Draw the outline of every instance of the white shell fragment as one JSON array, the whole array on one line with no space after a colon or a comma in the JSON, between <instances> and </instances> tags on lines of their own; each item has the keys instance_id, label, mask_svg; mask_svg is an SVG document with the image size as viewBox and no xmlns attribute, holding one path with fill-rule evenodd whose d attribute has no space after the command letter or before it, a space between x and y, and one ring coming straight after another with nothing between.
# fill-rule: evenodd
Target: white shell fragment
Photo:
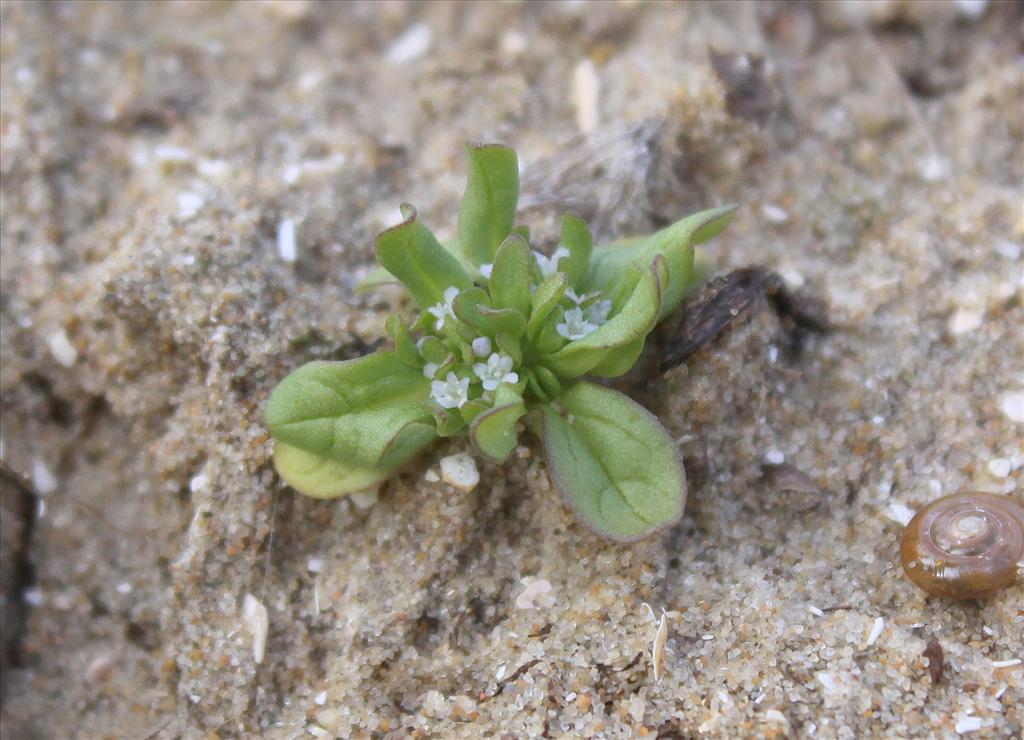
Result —
<instances>
[{"instance_id":1,"label":"white shell fragment","mask_svg":"<svg viewBox=\"0 0 1024 740\"><path fill-rule=\"evenodd\" d=\"M516 598L516 608L525 610L551 607L555 602L554 596L550 594L552 587L549 580L528 576L521 579L524 589Z\"/></svg>"},{"instance_id":2,"label":"white shell fragment","mask_svg":"<svg viewBox=\"0 0 1024 740\"><path fill-rule=\"evenodd\" d=\"M966 734L975 732L979 730L983 727L983 721L980 717L966 716L958 720L955 726L955 731L960 734Z\"/></svg>"},{"instance_id":3,"label":"white shell fragment","mask_svg":"<svg viewBox=\"0 0 1024 740\"><path fill-rule=\"evenodd\" d=\"M1002 668L1013 667L1024 663L1024 659L1018 658L1014 658L1012 659L1003 660L997 661L992 661L992 668Z\"/></svg>"},{"instance_id":4,"label":"white shell fragment","mask_svg":"<svg viewBox=\"0 0 1024 740\"><path fill-rule=\"evenodd\" d=\"M762 212L766 220L772 223L777 224L786 223L790 217L788 212L784 209L777 205L768 203L762 206Z\"/></svg>"},{"instance_id":5,"label":"white shell fragment","mask_svg":"<svg viewBox=\"0 0 1024 740\"><path fill-rule=\"evenodd\" d=\"M463 491L471 491L479 484L480 476L474 459L468 453L459 453L454 455L444 457L440 459L441 477L445 482Z\"/></svg>"},{"instance_id":6,"label":"white shell fragment","mask_svg":"<svg viewBox=\"0 0 1024 740\"><path fill-rule=\"evenodd\" d=\"M65 332L62 329L55 332L48 337L48 345L51 353L60 364L66 367L72 367L77 360L78 356L77 350L71 343Z\"/></svg>"},{"instance_id":7,"label":"white shell fragment","mask_svg":"<svg viewBox=\"0 0 1024 740\"><path fill-rule=\"evenodd\" d=\"M599 95L599 81L596 69L592 61L585 59L576 65L573 72L573 97L575 108L577 126L582 133L589 133L598 127L599 119L598 99Z\"/></svg>"},{"instance_id":8,"label":"white shell fragment","mask_svg":"<svg viewBox=\"0 0 1024 740\"><path fill-rule=\"evenodd\" d=\"M264 658L267 638L269 629L269 620L266 607L251 594L246 594L243 601L242 616L253 637L253 653L255 663L261 664Z\"/></svg>"},{"instance_id":9,"label":"white shell fragment","mask_svg":"<svg viewBox=\"0 0 1024 740\"><path fill-rule=\"evenodd\" d=\"M882 617L875 618L875 620L871 631L867 639L867 645L871 646L875 644L882 633L884 629L885 623Z\"/></svg>"},{"instance_id":10,"label":"white shell fragment","mask_svg":"<svg viewBox=\"0 0 1024 740\"><path fill-rule=\"evenodd\" d=\"M290 263L295 263L297 256L297 245L294 220L290 218L284 218L279 222L277 232L277 247L279 255L283 261Z\"/></svg>"},{"instance_id":11,"label":"white shell fragment","mask_svg":"<svg viewBox=\"0 0 1024 740\"><path fill-rule=\"evenodd\" d=\"M389 48L386 55L389 62L396 64L401 64L415 60L427 52L431 46L432 38L432 32L431 27L423 23L418 23L406 30Z\"/></svg>"},{"instance_id":12,"label":"white shell fragment","mask_svg":"<svg viewBox=\"0 0 1024 740\"><path fill-rule=\"evenodd\" d=\"M652 669L655 682L659 681L662 673L665 647L668 632L667 621L667 615L663 610L652 644Z\"/></svg>"}]
</instances>

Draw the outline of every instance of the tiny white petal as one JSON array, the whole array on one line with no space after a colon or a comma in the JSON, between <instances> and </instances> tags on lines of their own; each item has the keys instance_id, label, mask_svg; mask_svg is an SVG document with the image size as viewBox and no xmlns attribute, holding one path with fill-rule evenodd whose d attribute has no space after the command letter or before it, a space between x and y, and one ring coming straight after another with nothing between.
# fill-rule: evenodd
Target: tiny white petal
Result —
<instances>
[{"instance_id":1,"label":"tiny white petal","mask_svg":"<svg viewBox=\"0 0 1024 740\"><path fill-rule=\"evenodd\" d=\"M427 362L423 369L423 373L426 378L431 379L435 377L439 367L437 363L431 363Z\"/></svg>"},{"instance_id":2,"label":"tiny white petal","mask_svg":"<svg viewBox=\"0 0 1024 740\"><path fill-rule=\"evenodd\" d=\"M486 279L490 279L492 274L493 268L493 263L488 263L480 266L479 270L481 275Z\"/></svg>"},{"instance_id":3,"label":"tiny white petal","mask_svg":"<svg viewBox=\"0 0 1024 740\"><path fill-rule=\"evenodd\" d=\"M588 314L588 318L590 322L598 326L602 325L608 320L608 316L611 310L611 301L606 299L598 301L589 307Z\"/></svg>"},{"instance_id":4,"label":"tiny white petal","mask_svg":"<svg viewBox=\"0 0 1024 740\"><path fill-rule=\"evenodd\" d=\"M472 349L475 356L483 358L488 356L491 352L491 340L487 337L479 337L472 341Z\"/></svg>"}]
</instances>

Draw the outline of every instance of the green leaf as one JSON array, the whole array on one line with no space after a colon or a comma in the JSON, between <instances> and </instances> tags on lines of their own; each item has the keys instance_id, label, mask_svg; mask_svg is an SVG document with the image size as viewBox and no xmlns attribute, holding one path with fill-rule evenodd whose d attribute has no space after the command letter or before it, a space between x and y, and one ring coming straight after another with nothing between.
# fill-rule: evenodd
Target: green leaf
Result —
<instances>
[{"instance_id":1,"label":"green leaf","mask_svg":"<svg viewBox=\"0 0 1024 740\"><path fill-rule=\"evenodd\" d=\"M383 267L377 267L371 271L356 284L355 289L356 294L362 294L373 290L381 286L398 284L401 282Z\"/></svg>"},{"instance_id":2,"label":"green leaf","mask_svg":"<svg viewBox=\"0 0 1024 740\"><path fill-rule=\"evenodd\" d=\"M527 322L525 316L517 310L509 308L490 308L488 294L480 288L474 287L460 293L453 302L453 309L459 320L479 331L482 335L491 336L501 333L517 338L525 332Z\"/></svg>"},{"instance_id":3,"label":"green leaf","mask_svg":"<svg viewBox=\"0 0 1024 740\"><path fill-rule=\"evenodd\" d=\"M441 365L448 361L452 355L450 350L438 337L431 335L427 335L418 342L418 347L424 359L437 365Z\"/></svg>"},{"instance_id":4,"label":"green leaf","mask_svg":"<svg viewBox=\"0 0 1024 740\"><path fill-rule=\"evenodd\" d=\"M514 363L517 367L522 363L523 357L522 344L517 337L504 333L497 333L495 337L495 342L501 352L512 357Z\"/></svg>"},{"instance_id":5,"label":"green leaf","mask_svg":"<svg viewBox=\"0 0 1024 740\"><path fill-rule=\"evenodd\" d=\"M586 282L588 290L610 291L625 268L632 263L645 269L657 255L665 257L668 270L668 283L663 292L659 318L663 318L677 308L689 283L693 261L693 246L719 233L728 224L735 212L737 206L730 205L693 214L647 237L623 245L595 248L592 255L590 272Z\"/></svg>"},{"instance_id":6,"label":"green leaf","mask_svg":"<svg viewBox=\"0 0 1024 740\"><path fill-rule=\"evenodd\" d=\"M553 482L571 507L587 525L603 536L622 542L633 542L650 536L660 529L678 521L682 515L686 493L685 475L678 448L653 414L618 392L582 381L568 390L559 399L560 412L549 406L542 407L544 450Z\"/></svg>"},{"instance_id":7,"label":"green leaf","mask_svg":"<svg viewBox=\"0 0 1024 740\"><path fill-rule=\"evenodd\" d=\"M311 362L295 370L278 385L268 401L265 414L267 425L275 440L350 468L391 470L406 462L434 437L433 419L422 403L429 395L429 382L420 371L406 366L395 352L378 352L359 359L342 362Z\"/></svg>"},{"instance_id":8,"label":"green leaf","mask_svg":"<svg viewBox=\"0 0 1024 740\"><path fill-rule=\"evenodd\" d=\"M470 439L478 451L494 463L503 463L517 444L516 423L527 412L521 396L513 387L502 384L497 389L493 408L477 416L470 425Z\"/></svg>"},{"instance_id":9,"label":"green leaf","mask_svg":"<svg viewBox=\"0 0 1024 740\"><path fill-rule=\"evenodd\" d=\"M466 147L470 156L466 189L462 201L458 221L458 239L464 254L476 266L494 261L495 251L504 239L512 232L517 208L519 185L518 159L514 150L507 146L495 144L471 144Z\"/></svg>"},{"instance_id":10,"label":"green leaf","mask_svg":"<svg viewBox=\"0 0 1024 740\"><path fill-rule=\"evenodd\" d=\"M399 316L393 315L386 320L385 329L395 341L397 354L403 363L412 369L422 370L424 361L420 354L405 322Z\"/></svg>"},{"instance_id":11,"label":"green leaf","mask_svg":"<svg viewBox=\"0 0 1024 740\"><path fill-rule=\"evenodd\" d=\"M576 289L586 277L589 269L592 250L592 239L590 231L585 221L575 213L567 212L563 217L561 228L560 243L569 250L569 259L562 263L569 276L570 285Z\"/></svg>"},{"instance_id":12,"label":"green leaf","mask_svg":"<svg viewBox=\"0 0 1024 740\"><path fill-rule=\"evenodd\" d=\"M499 247L495 256L489 286L494 307L514 309L525 316L529 313L531 302L530 286L532 277L532 267L533 259L526 241L516 233L506 238Z\"/></svg>"},{"instance_id":13,"label":"green leaf","mask_svg":"<svg viewBox=\"0 0 1024 740\"><path fill-rule=\"evenodd\" d=\"M558 375L564 378L578 377L603 364L608 369L618 370L624 366L627 357L634 353L636 342L642 342L657 321L661 295L658 276L664 258L656 257L653 263L636 284L631 295L619 312L597 329L583 338L571 342L554 354L544 358L543 363Z\"/></svg>"},{"instance_id":14,"label":"green leaf","mask_svg":"<svg viewBox=\"0 0 1024 740\"><path fill-rule=\"evenodd\" d=\"M536 337L548 317L563 297L568 287L568 279L566 274L559 272L550 276L540 283L533 295L531 303L532 309L528 322L527 332L531 338Z\"/></svg>"},{"instance_id":15,"label":"green leaf","mask_svg":"<svg viewBox=\"0 0 1024 740\"><path fill-rule=\"evenodd\" d=\"M549 399L555 399L560 395L562 390L560 382L554 374L549 370L542 366L533 367L533 372L539 385Z\"/></svg>"},{"instance_id":16,"label":"green leaf","mask_svg":"<svg viewBox=\"0 0 1024 740\"><path fill-rule=\"evenodd\" d=\"M644 337L610 351L601 361L598 365L594 366L588 373L593 376L611 378L621 376L633 368L642 353L646 337Z\"/></svg>"},{"instance_id":17,"label":"green leaf","mask_svg":"<svg viewBox=\"0 0 1024 740\"><path fill-rule=\"evenodd\" d=\"M467 288L473 283L459 262L438 241L431 231L417 220L415 207L404 203L401 208L404 219L402 223L383 232L376 238L376 253L381 264L404 284L420 307L426 308L442 301L444 292L448 287Z\"/></svg>"},{"instance_id":18,"label":"green leaf","mask_svg":"<svg viewBox=\"0 0 1024 740\"><path fill-rule=\"evenodd\" d=\"M384 480L390 475L390 471L344 464L294 447L278 440L274 442L273 453L274 464L278 473L287 484L306 495L317 498L332 498L366 489Z\"/></svg>"},{"instance_id":19,"label":"green leaf","mask_svg":"<svg viewBox=\"0 0 1024 740\"><path fill-rule=\"evenodd\" d=\"M458 409L446 410L434 405L432 411L435 416L437 435L442 438L454 436L462 432L467 427L467 422Z\"/></svg>"}]
</instances>

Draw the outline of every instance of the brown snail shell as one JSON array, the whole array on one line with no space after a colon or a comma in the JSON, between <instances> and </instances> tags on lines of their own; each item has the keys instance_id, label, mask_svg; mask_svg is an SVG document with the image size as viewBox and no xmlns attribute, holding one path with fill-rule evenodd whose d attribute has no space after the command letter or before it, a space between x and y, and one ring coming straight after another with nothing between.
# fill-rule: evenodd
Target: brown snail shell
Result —
<instances>
[{"instance_id":1,"label":"brown snail shell","mask_svg":"<svg viewBox=\"0 0 1024 740\"><path fill-rule=\"evenodd\" d=\"M1024 568L1024 505L1007 496L989 493L965 491L938 499L919 511L908 524L903 533L900 546L901 563L908 577L918 586L931 595L954 599L976 598L990 594L1013 583L1017 577L1019 568Z\"/></svg>"}]
</instances>

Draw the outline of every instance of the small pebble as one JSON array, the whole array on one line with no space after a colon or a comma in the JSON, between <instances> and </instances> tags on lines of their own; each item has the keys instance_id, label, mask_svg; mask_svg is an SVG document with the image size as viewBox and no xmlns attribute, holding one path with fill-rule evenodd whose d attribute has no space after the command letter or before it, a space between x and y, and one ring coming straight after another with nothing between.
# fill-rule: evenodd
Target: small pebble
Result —
<instances>
[{"instance_id":1,"label":"small pebble","mask_svg":"<svg viewBox=\"0 0 1024 740\"><path fill-rule=\"evenodd\" d=\"M349 498L359 509L367 509L372 507L379 501L379 485L361 491L357 491L349 494Z\"/></svg>"},{"instance_id":2,"label":"small pebble","mask_svg":"<svg viewBox=\"0 0 1024 740\"><path fill-rule=\"evenodd\" d=\"M403 64L414 60L425 54L430 48L432 41L432 29L424 23L417 23L405 31L389 48L386 55L388 61L395 64Z\"/></svg>"},{"instance_id":3,"label":"small pebble","mask_svg":"<svg viewBox=\"0 0 1024 740\"><path fill-rule=\"evenodd\" d=\"M887 509L887 514L888 518L904 526L908 524L915 514L914 510L902 504L896 503L891 503Z\"/></svg>"},{"instance_id":4,"label":"small pebble","mask_svg":"<svg viewBox=\"0 0 1024 740\"><path fill-rule=\"evenodd\" d=\"M193 217L204 204L204 199L200 194L190 191L179 193L177 199L178 210L177 215L179 219L188 219Z\"/></svg>"},{"instance_id":5,"label":"small pebble","mask_svg":"<svg viewBox=\"0 0 1024 740\"><path fill-rule=\"evenodd\" d=\"M461 490L468 492L473 490L479 482L480 476L474 459L468 453L460 453L444 457L440 460L441 476L445 482Z\"/></svg>"},{"instance_id":6,"label":"small pebble","mask_svg":"<svg viewBox=\"0 0 1024 740\"><path fill-rule=\"evenodd\" d=\"M942 179L948 177L950 170L948 161L941 157L935 154L929 154L923 158L920 164L920 174L923 179L928 182L934 182Z\"/></svg>"},{"instance_id":7,"label":"small pebble","mask_svg":"<svg viewBox=\"0 0 1024 740\"><path fill-rule=\"evenodd\" d=\"M555 602L554 597L550 593L553 586L545 579L528 576L521 579L524 589L516 598L516 608L526 610L551 607Z\"/></svg>"},{"instance_id":8,"label":"small pebble","mask_svg":"<svg viewBox=\"0 0 1024 740\"><path fill-rule=\"evenodd\" d=\"M110 657L105 655L94 658L85 669L85 678L87 682L94 685L102 682L109 678L114 668L114 662Z\"/></svg>"},{"instance_id":9,"label":"small pebble","mask_svg":"<svg viewBox=\"0 0 1024 740\"><path fill-rule=\"evenodd\" d=\"M780 451L776 449L772 449L767 452L764 459L769 463L775 465L781 465L785 460L785 455Z\"/></svg>"},{"instance_id":10,"label":"small pebble","mask_svg":"<svg viewBox=\"0 0 1024 740\"><path fill-rule=\"evenodd\" d=\"M153 155L156 160L163 163L186 163L192 160L193 156L192 151L186 148L170 144L162 144L155 147L153 151Z\"/></svg>"},{"instance_id":11,"label":"small pebble","mask_svg":"<svg viewBox=\"0 0 1024 740\"><path fill-rule=\"evenodd\" d=\"M1024 392L1011 392L1003 395L999 402L1000 411L1008 418L1013 421L1019 423L1024 423Z\"/></svg>"},{"instance_id":12,"label":"small pebble","mask_svg":"<svg viewBox=\"0 0 1024 740\"><path fill-rule=\"evenodd\" d=\"M983 721L981 718L972 716L967 716L959 719L955 726L955 731L960 734L966 734L975 732L979 730L983 727Z\"/></svg>"},{"instance_id":13,"label":"small pebble","mask_svg":"<svg viewBox=\"0 0 1024 740\"><path fill-rule=\"evenodd\" d=\"M990 0L954 0L954 5L961 16L969 20L976 20L981 18L985 13L988 7Z\"/></svg>"},{"instance_id":14,"label":"small pebble","mask_svg":"<svg viewBox=\"0 0 1024 740\"><path fill-rule=\"evenodd\" d=\"M994 242L994 250L1003 257L1010 260L1016 260L1020 258L1022 253L1022 247L1018 244L1008 240L1003 239L999 239Z\"/></svg>"},{"instance_id":15,"label":"small pebble","mask_svg":"<svg viewBox=\"0 0 1024 740\"><path fill-rule=\"evenodd\" d=\"M41 458L34 458L32 465L31 476L33 488L38 495L47 495L57 490L59 483L56 477Z\"/></svg>"},{"instance_id":16,"label":"small pebble","mask_svg":"<svg viewBox=\"0 0 1024 740\"><path fill-rule=\"evenodd\" d=\"M218 159L200 159L197 165L197 170L199 174L206 178L217 179L223 177L229 173L229 165L226 160Z\"/></svg>"},{"instance_id":17,"label":"small pebble","mask_svg":"<svg viewBox=\"0 0 1024 740\"><path fill-rule=\"evenodd\" d=\"M976 330L982 326L985 312L983 307L979 306L959 307L950 318L948 325L949 333L955 336L958 336L972 332Z\"/></svg>"},{"instance_id":18,"label":"small pebble","mask_svg":"<svg viewBox=\"0 0 1024 740\"><path fill-rule=\"evenodd\" d=\"M1002 458L998 458L990 461L987 466L989 471L994 477L1001 478L1005 478L1009 476L1013 469L1012 462L1008 459Z\"/></svg>"},{"instance_id":19,"label":"small pebble","mask_svg":"<svg viewBox=\"0 0 1024 740\"><path fill-rule=\"evenodd\" d=\"M327 693L326 691L322 691L314 697L314 701L316 705L322 706L326 703Z\"/></svg>"},{"instance_id":20,"label":"small pebble","mask_svg":"<svg viewBox=\"0 0 1024 740\"><path fill-rule=\"evenodd\" d=\"M428 482L436 482L440 480L439 475L435 472L433 468L429 468L424 475L424 479Z\"/></svg>"},{"instance_id":21,"label":"small pebble","mask_svg":"<svg viewBox=\"0 0 1024 740\"><path fill-rule=\"evenodd\" d=\"M324 563L322 559L313 557L308 559L307 566L307 570L312 573L322 573Z\"/></svg>"}]
</instances>

